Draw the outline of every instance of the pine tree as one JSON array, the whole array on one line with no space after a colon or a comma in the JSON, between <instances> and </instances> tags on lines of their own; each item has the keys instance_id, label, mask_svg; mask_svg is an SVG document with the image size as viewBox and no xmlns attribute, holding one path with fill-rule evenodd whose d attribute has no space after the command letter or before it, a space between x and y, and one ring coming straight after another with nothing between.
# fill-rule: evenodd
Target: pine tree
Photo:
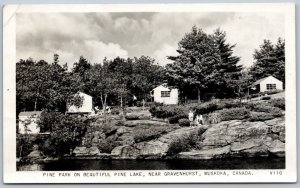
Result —
<instances>
[{"instance_id":1,"label":"pine tree","mask_svg":"<svg viewBox=\"0 0 300 188\"><path fill-rule=\"evenodd\" d=\"M218 28L213 34L214 43L219 51L220 57L221 57L221 61L219 63L216 67L216 71L218 72L219 79L217 79L218 81L215 86L218 90L216 94L217 98L223 98L234 97L235 93L234 91L234 87L235 87L230 80L234 79L238 79L239 76L240 78L241 70L243 69L242 65L238 65L239 60L240 62L240 57L234 56L233 54L233 50L236 45L232 45L226 42L226 32Z\"/></svg>"}]
</instances>

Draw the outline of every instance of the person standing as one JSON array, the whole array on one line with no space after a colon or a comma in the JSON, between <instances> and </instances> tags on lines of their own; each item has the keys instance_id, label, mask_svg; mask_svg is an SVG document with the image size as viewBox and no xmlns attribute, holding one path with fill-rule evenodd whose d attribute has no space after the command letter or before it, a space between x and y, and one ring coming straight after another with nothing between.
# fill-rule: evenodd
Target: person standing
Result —
<instances>
[{"instance_id":1,"label":"person standing","mask_svg":"<svg viewBox=\"0 0 300 188\"><path fill-rule=\"evenodd\" d=\"M194 118L194 114L192 110L190 110L188 116L188 118L190 122L190 126L194 125L193 124Z\"/></svg>"}]
</instances>

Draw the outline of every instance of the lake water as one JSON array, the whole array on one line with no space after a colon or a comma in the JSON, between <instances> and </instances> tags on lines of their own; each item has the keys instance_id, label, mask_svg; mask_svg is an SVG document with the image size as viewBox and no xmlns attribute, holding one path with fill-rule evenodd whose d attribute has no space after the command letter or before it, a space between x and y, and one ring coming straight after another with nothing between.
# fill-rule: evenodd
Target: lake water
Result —
<instances>
[{"instance_id":1,"label":"lake water","mask_svg":"<svg viewBox=\"0 0 300 188\"><path fill-rule=\"evenodd\" d=\"M157 160L95 160L87 159L65 160L54 161L42 164L35 165L33 170L52 171L60 171L83 170L198 170L210 170L251 169L285 169L285 158L254 158L242 159L236 158L238 159L229 159L207 160L163 160L165 161ZM23 170L28 170L28 168L23 168Z\"/></svg>"}]
</instances>

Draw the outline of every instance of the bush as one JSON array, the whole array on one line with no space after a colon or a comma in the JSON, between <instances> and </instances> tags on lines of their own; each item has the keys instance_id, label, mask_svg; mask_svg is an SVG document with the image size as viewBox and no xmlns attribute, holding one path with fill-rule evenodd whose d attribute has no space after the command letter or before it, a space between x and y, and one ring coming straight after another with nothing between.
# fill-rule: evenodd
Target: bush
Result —
<instances>
[{"instance_id":1,"label":"bush","mask_svg":"<svg viewBox=\"0 0 300 188\"><path fill-rule=\"evenodd\" d=\"M264 121L269 120L274 118L274 116L272 114L264 112L251 112L250 114L249 121Z\"/></svg>"},{"instance_id":2,"label":"bush","mask_svg":"<svg viewBox=\"0 0 300 188\"><path fill-rule=\"evenodd\" d=\"M199 145L198 144L201 140L202 142L202 135L205 130L204 129L200 129L196 132L193 132L189 134L185 135L182 136L177 139L174 139L171 143L167 152L167 155L171 155L171 156L179 153L182 152L191 150L193 148L197 149L201 149Z\"/></svg>"},{"instance_id":3,"label":"bush","mask_svg":"<svg viewBox=\"0 0 300 188\"><path fill-rule=\"evenodd\" d=\"M251 93L250 98L256 98L261 96L261 94L259 93L254 93L256 94L252 94Z\"/></svg>"},{"instance_id":4,"label":"bush","mask_svg":"<svg viewBox=\"0 0 300 188\"><path fill-rule=\"evenodd\" d=\"M259 105L253 106L252 111L259 112L265 112L271 114L275 117L279 117L282 116L282 110L280 108L276 107L268 106L265 104L261 104Z\"/></svg>"},{"instance_id":5,"label":"bush","mask_svg":"<svg viewBox=\"0 0 300 188\"><path fill-rule=\"evenodd\" d=\"M49 150L41 152L47 153L50 156L61 156L65 154L70 154L70 149L74 149L78 145L81 143L81 140L85 133L87 129L87 123L84 122L83 119L78 118L78 116L74 115L66 115L59 112L51 112L43 111L40 118L36 124L45 130L50 131L50 135L49 140L45 144L44 149L51 148L52 154Z\"/></svg>"},{"instance_id":6,"label":"bush","mask_svg":"<svg viewBox=\"0 0 300 188\"><path fill-rule=\"evenodd\" d=\"M151 107L149 111L150 111L151 115L158 118L163 118L163 119L171 117L182 114L184 114L185 110L185 107L181 106L171 105L167 105L169 106L157 106Z\"/></svg>"},{"instance_id":7,"label":"bush","mask_svg":"<svg viewBox=\"0 0 300 188\"><path fill-rule=\"evenodd\" d=\"M272 98L269 96L264 96L260 99L263 100L270 100Z\"/></svg>"},{"instance_id":8,"label":"bush","mask_svg":"<svg viewBox=\"0 0 300 188\"><path fill-rule=\"evenodd\" d=\"M224 109L220 111L221 119L222 121L235 120L239 120L248 118L250 115L250 111L244 107L240 108L238 108Z\"/></svg>"},{"instance_id":9,"label":"bush","mask_svg":"<svg viewBox=\"0 0 300 188\"><path fill-rule=\"evenodd\" d=\"M136 114L128 114L125 116L126 120L138 120L139 118L140 117Z\"/></svg>"},{"instance_id":10,"label":"bush","mask_svg":"<svg viewBox=\"0 0 300 188\"><path fill-rule=\"evenodd\" d=\"M186 114L180 114L169 118L169 122L170 124L174 124L178 123L179 119L183 119L188 117L187 116Z\"/></svg>"},{"instance_id":11,"label":"bush","mask_svg":"<svg viewBox=\"0 0 300 188\"><path fill-rule=\"evenodd\" d=\"M215 124L221 122L222 120L220 113L216 112L214 112L209 114L208 114L206 118L205 124Z\"/></svg>"},{"instance_id":12,"label":"bush","mask_svg":"<svg viewBox=\"0 0 300 188\"><path fill-rule=\"evenodd\" d=\"M221 110L225 108L238 108L243 106L243 105L240 101L236 101L231 99L228 99L224 100L214 100L209 102L201 103L203 104L198 104L192 108L194 109L196 114L207 114L212 113L218 110Z\"/></svg>"},{"instance_id":13,"label":"bush","mask_svg":"<svg viewBox=\"0 0 300 188\"><path fill-rule=\"evenodd\" d=\"M285 99L284 98L281 98L277 99L273 99L268 102L272 105L272 106L280 108L280 109L285 110Z\"/></svg>"},{"instance_id":14,"label":"bush","mask_svg":"<svg viewBox=\"0 0 300 188\"><path fill-rule=\"evenodd\" d=\"M111 153L111 152L115 147L119 146L118 142L116 142L116 138L117 139L115 136L111 136L107 138L99 141L98 145L97 145L99 150L100 150L101 153Z\"/></svg>"},{"instance_id":15,"label":"bush","mask_svg":"<svg viewBox=\"0 0 300 188\"><path fill-rule=\"evenodd\" d=\"M112 109L111 112L112 115L119 115L120 113L121 112L117 109Z\"/></svg>"},{"instance_id":16,"label":"bush","mask_svg":"<svg viewBox=\"0 0 300 188\"><path fill-rule=\"evenodd\" d=\"M270 95L282 92L282 90L270 90L272 91L267 91L259 93L262 95Z\"/></svg>"},{"instance_id":17,"label":"bush","mask_svg":"<svg viewBox=\"0 0 300 188\"><path fill-rule=\"evenodd\" d=\"M190 121L186 118L182 118L184 119L180 119L178 120L179 126L190 126Z\"/></svg>"},{"instance_id":18,"label":"bush","mask_svg":"<svg viewBox=\"0 0 300 188\"><path fill-rule=\"evenodd\" d=\"M115 125L116 126L124 126L125 124L125 122L123 121L117 121Z\"/></svg>"},{"instance_id":19,"label":"bush","mask_svg":"<svg viewBox=\"0 0 300 188\"><path fill-rule=\"evenodd\" d=\"M212 102L207 102L209 103L204 103L199 106L194 108L196 114L205 114L213 112L221 108L220 107L220 106L216 104L218 103Z\"/></svg>"}]
</instances>

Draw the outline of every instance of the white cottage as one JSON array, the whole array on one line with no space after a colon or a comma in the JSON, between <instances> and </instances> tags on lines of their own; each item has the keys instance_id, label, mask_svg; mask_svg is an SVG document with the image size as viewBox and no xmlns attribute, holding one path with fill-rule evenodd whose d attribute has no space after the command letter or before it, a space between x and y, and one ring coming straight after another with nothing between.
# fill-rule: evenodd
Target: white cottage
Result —
<instances>
[{"instance_id":1,"label":"white cottage","mask_svg":"<svg viewBox=\"0 0 300 188\"><path fill-rule=\"evenodd\" d=\"M37 124L38 119L40 118L41 112L42 111L28 111L24 112L21 112L19 115L19 127L18 132L21 134L39 134L40 132L40 128Z\"/></svg>"},{"instance_id":2,"label":"white cottage","mask_svg":"<svg viewBox=\"0 0 300 188\"><path fill-rule=\"evenodd\" d=\"M178 104L178 89L176 88L171 87L166 84L163 84L158 86L151 91L151 95L153 98L154 102L156 102L166 104Z\"/></svg>"},{"instance_id":3,"label":"white cottage","mask_svg":"<svg viewBox=\"0 0 300 188\"><path fill-rule=\"evenodd\" d=\"M82 105L80 107L74 106L76 105L71 105L67 104L67 113L76 113L85 114L89 114L93 112L93 101L92 96L91 96L87 94L82 92L78 92L76 95L80 96L82 99Z\"/></svg>"},{"instance_id":4,"label":"white cottage","mask_svg":"<svg viewBox=\"0 0 300 188\"><path fill-rule=\"evenodd\" d=\"M251 88L257 92L262 92L276 90L283 90L283 82L279 80L272 76L269 76L258 80L251 85Z\"/></svg>"}]
</instances>

